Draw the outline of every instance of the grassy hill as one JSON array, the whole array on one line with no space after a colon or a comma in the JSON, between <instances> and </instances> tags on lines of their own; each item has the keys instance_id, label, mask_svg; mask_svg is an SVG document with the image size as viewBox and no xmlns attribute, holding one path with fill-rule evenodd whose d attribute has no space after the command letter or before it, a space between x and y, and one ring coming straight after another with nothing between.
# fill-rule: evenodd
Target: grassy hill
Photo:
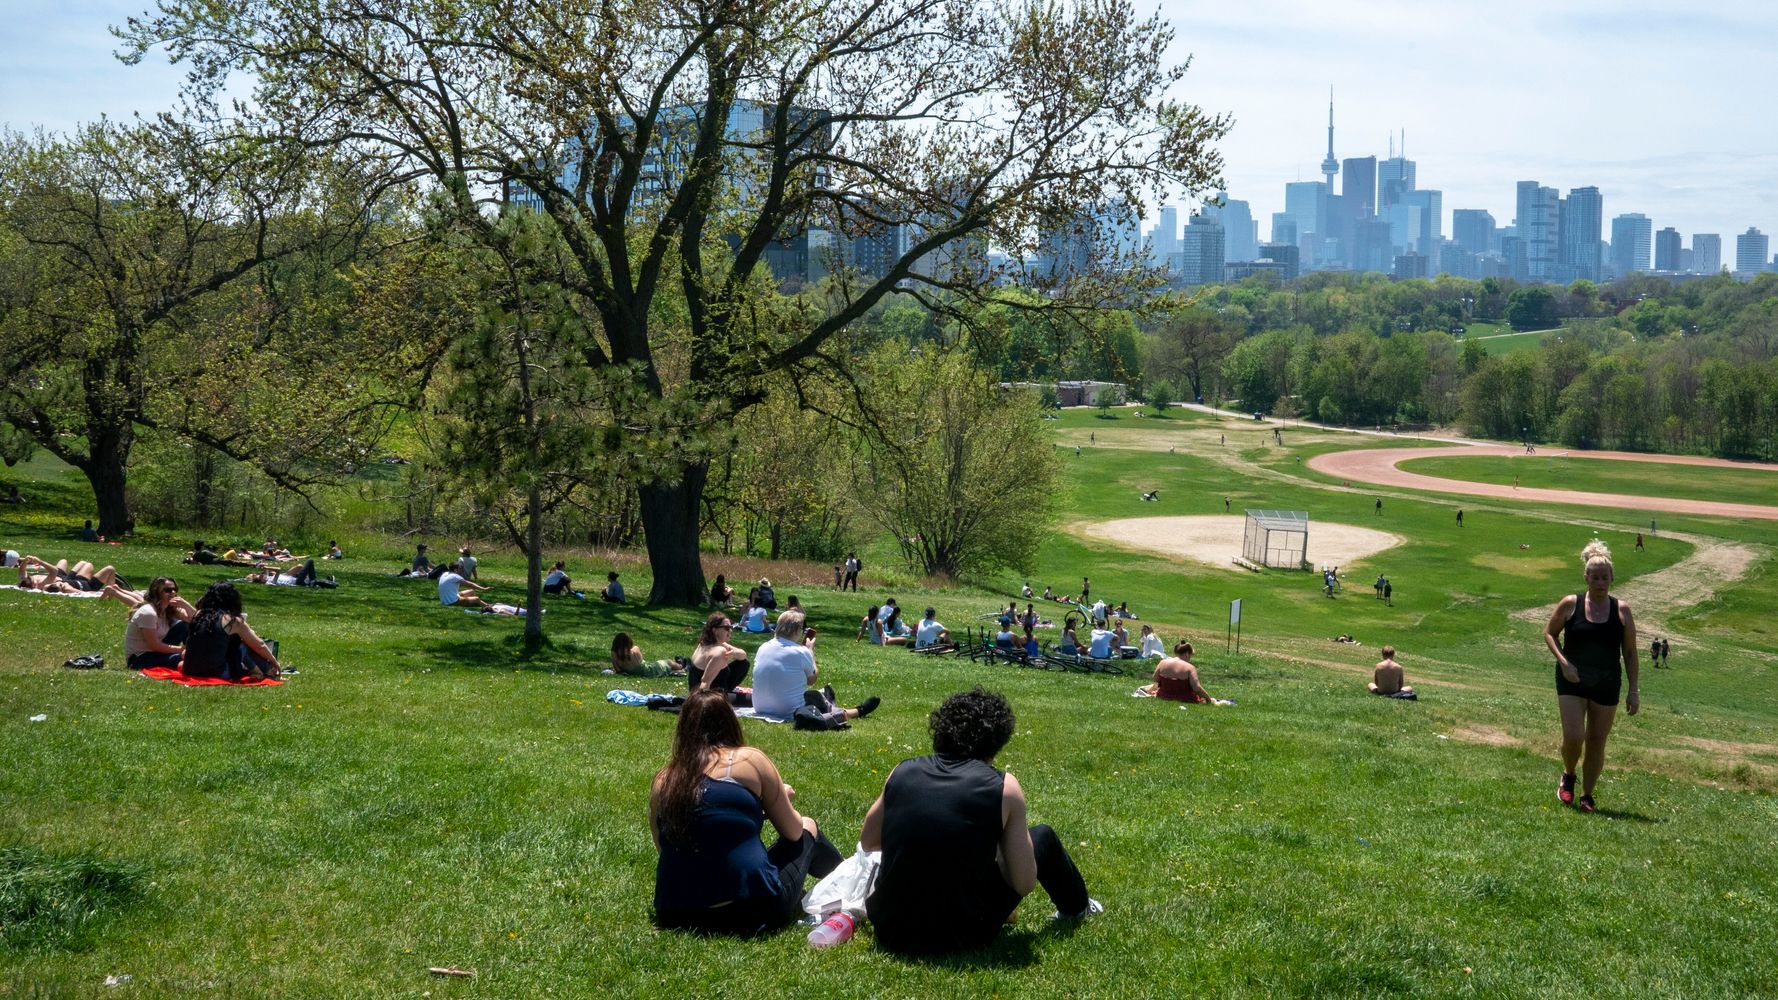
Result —
<instances>
[{"instance_id":1,"label":"grassy hill","mask_svg":"<svg viewBox=\"0 0 1778 1000\"><path fill-rule=\"evenodd\" d=\"M134 995L531 997L543 995L672 996L1753 996L1778 983L1778 894L1772 887L1778 772L1774 546L1778 526L1662 516L1662 537L1634 554L1635 509L1590 511L1348 486L1305 470L1296 459L1367 440L1290 430L1281 449L1259 425L1178 412L1169 419L1072 411L1054 424L1068 479L1029 582L1126 601L1169 640L1192 638L1209 690L1239 705L1220 709L1130 699L1134 677L1053 673L914 656L851 641L858 615L882 596L868 567L859 596L793 583L821 631L821 669L846 701L881 694L885 707L847 732L817 735L749 722L746 731L799 789L798 806L846 845L894 762L926 751L925 716L946 693L980 683L1005 692L1021 721L1000 763L1025 783L1034 817L1059 831L1108 912L1074 929L1053 927L1040 892L994 948L940 962L910 962L875 951L867 928L847 947L813 953L795 931L747 944L658 933L648 923L654 856L643 821L648 778L665 759L673 717L607 704L606 692L639 683L598 674L613 631L629 630L651 658L689 652L695 613L552 599L550 649L523 656L518 623L439 607L430 585L387 577L406 549L352 550L337 591L250 590L250 618L301 672L281 688L186 690L121 671L123 612L115 603L0 593L0 996L90 994L121 972ZM1618 553L1619 591L1638 593L1637 616L1674 640L1673 670L1643 670L1643 713L1620 718L1596 816L1581 816L1554 801L1556 718L1541 620L1558 596L1580 588L1579 547L1597 532ZM1131 517L1222 514L1229 504L1304 510L1317 522L1383 528L1402 543L1343 570L1351 589L1329 601L1309 573L1248 574L1089 539L1082 524ZM51 464L35 465L23 484L32 506L0 510L0 547L112 563L135 580L172 571L188 594L221 574L177 565L182 535L152 532L124 547L71 542L83 496ZM958 629L1015 593L1021 579L892 592L911 611L932 603ZM1396 644L1421 702L1370 699L1361 688L1381 644ZM494 552L481 574L516 593L520 562ZM1228 600L1244 599L1242 653L1224 650ZM62 670L63 658L96 650L112 661L104 672ZM1383 606L1364 582L1381 569L1396 583L1395 606ZM1739 559L1734 577L1692 571L1727 552ZM432 964L475 969L472 980L435 979ZM788 568L774 578L819 580L822 567ZM646 571L625 569L632 593L646 593ZM582 579L602 576L604 563L577 560Z\"/></svg>"}]
</instances>

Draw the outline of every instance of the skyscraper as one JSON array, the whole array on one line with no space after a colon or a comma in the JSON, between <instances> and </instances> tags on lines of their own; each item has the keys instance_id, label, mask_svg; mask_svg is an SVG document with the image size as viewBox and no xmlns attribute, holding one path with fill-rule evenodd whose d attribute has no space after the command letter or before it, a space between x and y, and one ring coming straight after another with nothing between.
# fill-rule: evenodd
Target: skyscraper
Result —
<instances>
[{"instance_id":1,"label":"skyscraper","mask_svg":"<svg viewBox=\"0 0 1778 1000\"><path fill-rule=\"evenodd\" d=\"M1524 275L1512 275L1523 281L1549 282L1555 280L1560 209L1560 198L1557 188L1541 186L1537 181L1522 181L1517 183L1516 232L1524 251Z\"/></svg>"},{"instance_id":2,"label":"skyscraper","mask_svg":"<svg viewBox=\"0 0 1778 1000\"><path fill-rule=\"evenodd\" d=\"M1185 285L1215 284L1222 280L1225 250L1225 229L1215 218L1199 213L1191 217L1181 235L1181 250L1175 256L1178 266L1174 269L1177 279Z\"/></svg>"},{"instance_id":3,"label":"skyscraper","mask_svg":"<svg viewBox=\"0 0 1778 1000\"><path fill-rule=\"evenodd\" d=\"M1698 274L1715 274L1722 270L1722 242L1720 234L1710 234L1700 233L1693 235L1692 241L1694 254L1693 268Z\"/></svg>"},{"instance_id":4,"label":"skyscraper","mask_svg":"<svg viewBox=\"0 0 1778 1000\"><path fill-rule=\"evenodd\" d=\"M1250 261L1256 257L1258 244L1257 225L1252 215L1250 205L1247 201L1228 198L1226 191L1219 191L1213 201L1206 201L1202 210L1204 214L1220 222L1225 230L1225 261Z\"/></svg>"},{"instance_id":5,"label":"skyscraper","mask_svg":"<svg viewBox=\"0 0 1778 1000\"><path fill-rule=\"evenodd\" d=\"M1442 191L1430 189L1417 189L1403 193L1403 202L1420 208L1419 230L1416 236L1417 243L1412 249L1427 257L1436 269L1437 247L1443 241L1442 218Z\"/></svg>"},{"instance_id":6,"label":"skyscraper","mask_svg":"<svg viewBox=\"0 0 1778 1000\"><path fill-rule=\"evenodd\" d=\"M1271 239L1272 244L1288 244L1293 246L1297 245L1298 235L1296 224L1287 212L1276 212L1272 214Z\"/></svg>"},{"instance_id":7,"label":"skyscraper","mask_svg":"<svg viewBox=\"0 0 1778 1000\"><path fill-rule=\"evenodd\" d=\"M1769 237L1751 226L1746 232L1737 236L1736 273L1748 273L1766 270L1769 266Z\"/></svg>"},{"instance_id":8,"label":"skyscraper","mask_svg":"<svg viewBox=\"0 0 1778 1000\"><path fill-rule=\"evenodd\" d=\"M1682 270L1680 261L1682 248L1682 237L1675 227L1667 227L1654 233L1654 270L1665 272L1677 272Z\"/></svg>"},{"instance_id":9,"label":"skyscraper","mask_svg":"<svg viewBox=\"0 0 1778 1000\"><path fill-rule=\"evenodd\" d=\"M1286 184L1285 214L1295 226L1295 242L1300 246L1311 236L1327 236L1327 186L1321 182L1293 182ZM1312 266L1313 256L1304 254L1304 267ZM1279 238L1275 230L1273 239Z\"/></svg>"},{"instance_id":10,"label":"skyscraper","mask_svg":"<svg viewBox=\"0 0 1778 1000\"><path fill-rule=\"evenodd\" d=\"M1621 278L1634 272L1650 270L1651 262L1652 222L1642 213L1628 213L1615 217L1612 221L1611 249L1614 268L1617 276Z\"/></svg>"},{"instance_id":11,"label":"skyscraper","mask_svg":"<svg viewBox=\"0 0 1778 1000\"><path fill-rule=\"evenodd\" d=\"M1476 254L1488 252L1492 247L1495 237L1495 220L1486 209L1454 209L1452 237L1468 253Z\"/></svg>"},{"instance_id":12,"label":"skyscraper","mask_svg":"<svg viewBox=\"0 0 1778 1000\"><path fill-rule=\"evenodd\" d=\"M1559 207L1558 262L1556 280L1566 282L1582 279L1596 281L1600 276L1603 215L1602 198L1597 187L1572 188Z\"/></svg>"},{"instance_id":13,"label":"skyscraper","mask_svg":"<svg viewBox=\"0 0 1778 1000\"><path fill-rule=\"evenodd\" d=\"M1377 214L1384 215L1386 209L1400 202L1404 193L1415 188L1416 163L1401 156L1393 156L1378 163L1377 174Z\"/></svg>"},{"instance_id":14,"label":"skyscraper","mask_svg":"<svg viewBox=\"0 0 1778 1000\"><path fill-rule=\"evenodd\" d=\"M1358 158L1348 158L1343 161L1341 193L1349 216L1354 219L1368 218L1376 213L1377 201L1376 197L1378 162L1374 156Z\"/></svg>"},{"instance_id":15,"label":"skyscraper","mask_svg":"<svg viewBox=\"0 0 1778 1000\"><path fill-rule=\"evenodd\" d=\"M1173 206L1165 206L1161 209L1159 223L1150 231L1149 240L1153 259L1159 263L1166 263L1178 249L1179 230L1178 209Z\"/></svg>"}]
</instances>

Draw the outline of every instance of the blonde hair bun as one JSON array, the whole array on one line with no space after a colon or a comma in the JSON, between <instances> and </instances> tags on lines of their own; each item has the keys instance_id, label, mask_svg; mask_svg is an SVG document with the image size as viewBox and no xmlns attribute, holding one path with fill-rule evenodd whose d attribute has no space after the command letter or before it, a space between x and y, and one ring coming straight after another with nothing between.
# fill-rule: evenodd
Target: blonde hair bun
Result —
<instances>
[{"instance_id":1,"label":"blonde hair bun","mask_svg":"<svg viewBox=\"0 0 1778 1000\"><path fill-rule=\"evenodd\" d=\"M1581 553L1584 567L1588 570L1598 564L1602 564L1609 570L1613 569L1609 547L1601 540L1595 537L1583 549Z\"/></svg>"}]
</instances>

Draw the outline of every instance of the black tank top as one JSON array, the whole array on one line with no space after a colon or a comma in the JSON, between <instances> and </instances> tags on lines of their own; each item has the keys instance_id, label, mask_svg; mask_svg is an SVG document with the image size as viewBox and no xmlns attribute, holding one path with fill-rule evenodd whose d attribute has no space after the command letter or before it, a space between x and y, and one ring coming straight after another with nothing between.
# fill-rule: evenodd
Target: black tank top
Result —
<instances>
[{"instance_id":1,"label":"black tank top","mask_svg":"<svg viewBox=\"0 0 1778 1000\"><path fill-rule=\"evenodd\" d=\"M1584 592L1577 595L1574 609L1564 626L1563 653L1580 673L1582 687L1606 683L1615 688L1620 677L1621 652L1624 629L1618 610L1618 599L1609 596L1607 621L1596 623L1588 620L1585 612L1586 596Z\"/></svg>"},{"instance_id":2,"label":"black tank top","mask_svg":"<svg viewBox=\"0 0 1778 1000\"><path fill-rule=\"evenodd\" d=\"M239 658L238 649L241 640L226 633L226 625L233 619L223 614L202 615L196 620L187 637L181 671L189 676L215 678L226 677L230 666Z\"/></svg>"},{"instance_id":3,"label":"black tank top","mask_svg":"<svg viewBox=\"0 0 1778 1000\"><path fill-rule=\"evenodd\" d=\"M896 768L884 789L882 866L867 908L879 942L897 951L928 952L975 946L992 939L1019 899L1003 877L996 859L1002 831L1003 773L981 760L944 758L933 755L905 761Z\"/></svg>"}]
</instances>

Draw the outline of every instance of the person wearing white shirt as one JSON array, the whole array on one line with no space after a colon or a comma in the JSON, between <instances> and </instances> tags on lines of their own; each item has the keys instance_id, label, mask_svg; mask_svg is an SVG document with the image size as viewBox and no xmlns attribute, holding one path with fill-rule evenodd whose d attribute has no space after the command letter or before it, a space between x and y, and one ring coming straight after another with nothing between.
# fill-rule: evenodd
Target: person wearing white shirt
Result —
<instances>
[{"instance_id":1,"label":"person wearing white shirt","mask_svg":"<svg viewBox=\"0 0 1778 1000\"><path fill-rule=\"evenodd\" d=\"M917 627L915 649L925 649L943 645L949 645L950 635L947 629L935 620L935 608L927 608L924 617Z\"/></svg>"},{"instance_id":2,"label":"person wearing white shirt","mask_svg":"<svg viewBox=\"0 0 1778 1000\"><path fill-rule=\"evenodd\" d=\"M1107 659L1115 655L1112 649L1112 644L1114 636L1112 632L1104 629L1095 627L1091 632L1089 647L1089 655L1094 658Z\"/></svg>"},{"instance_id":3,"label":"person wearing white shirt","mask_svg":"<svg viewBox=\"0 0 1778 1000\"><path fill-rule=\"evenodd\" d=\"M833 704L827 691L810 690L819 675L813 651L805 645L805 616L800 612L787 610L777 618L774 638L761 645L755 655L753 670L753 709L757 716L783 721L792 718L800 707L809 706L824 716L833 715L835 721L845 721L867 715L881 703L874 695L855 708L842 708Z\"/></svg>"},{"instance_id":4,"label":"person wearing white shirt","mask_svg":"<svg viewBox=\"0 0 1778 1000\"><path fill-rule=\"evenodd\" d=\"M1143 658L1165 658L1166 652L1163 642L1150 625L1142 625L1139 656Z\"/></svg>"},{"instance_id":5,"label":"person wearing white shirt","mask_svg":"<svg viewBox=\"0 0 1778 1000\"><path fill-rule=\"evenodd\" d=\"M571 592L572 581L565 569L565 561L558 560L546 576L543 582L543 589L545 593L558 594Z\"/></svg>"},{"instance_id":6,"label":"person wearing white shirt","mask_svg":"<svg viewBox=\"0 0 1778 1000\"><path fill-rule=\"evenodd\" d=\"M1107 621L1107 606L1102 600L1096 602L1092 605L1090 614L1092 621L1095 625L1104 625Z\"/></svg>"},{"instance_id":7,"label":"person wearing white shirt","mask_svg":"<svg viewBox=\"0 0 1778 1000\"><path fill-rule=\"evenodd\" d=\"M763 633L769 630L766 621L767 611L763 606L751 605L745 609L743 616L743 627L746 632L753 633Z\"/></svg>"},{"instance_id":8,"label":"person wearing white shirt","mask_svg":"<svg viewBox=\"0 0 1778 1000\"><path fill-rule=\"evenodd\" d=\"M461 605L465 607L482 608L485 604L478 592L488 588L466 580L457 570L454 564L440 576L438 583L438 591L441 604L448 606Z\"/></svg>"}]
</instances>

